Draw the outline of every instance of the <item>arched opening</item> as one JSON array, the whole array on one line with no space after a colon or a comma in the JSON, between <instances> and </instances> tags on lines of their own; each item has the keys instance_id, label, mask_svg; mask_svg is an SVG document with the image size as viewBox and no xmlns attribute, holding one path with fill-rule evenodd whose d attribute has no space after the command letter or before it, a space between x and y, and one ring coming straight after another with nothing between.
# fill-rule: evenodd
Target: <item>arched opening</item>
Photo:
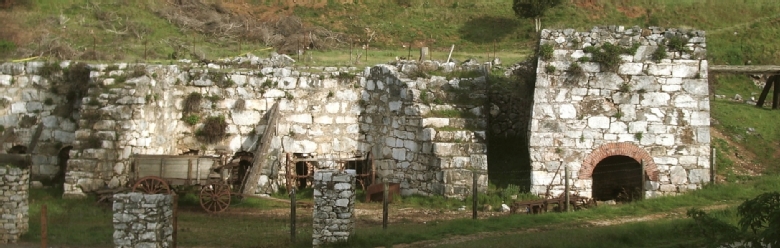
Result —
<instances>
[{"instance_id":1,"label":"arched opening","mask_svg":"<svg viewBox=\"0 0 780 248\"><path fill-rule=\"evenodd\" d=\"M641 163L630 157L621 155L613 155L605 158L598 162L593 171L592 178L593 182L592 191L592 197L597 200L601 201L614 200L618 202L627 202L641 198L642 170Z\"/></svg>"},{"instance_id":2,"label":"arched opening","mask_svg":"<svg viewBox=\"0 0 780 248\"><path fill-rule=\"evenodd\" d=\"M67 146L59 150L57 164L58 171L52 179L52 183L55 185L63 185L65 180L65 176L67 168L67 163L70 157L69 153L73 147L71 146Z\"/></svg>"},{"instance_id":3,"label":"arched opening","mask_svg":"<svg viewBox=\"0 0 780 248\"><path fill-rule=\"evenodd\" d=\"M7 149L7 154L26 154L27 152L27 147L22 145L16 145L14 146L8 150Z\"/></svg>"}]
</instances>

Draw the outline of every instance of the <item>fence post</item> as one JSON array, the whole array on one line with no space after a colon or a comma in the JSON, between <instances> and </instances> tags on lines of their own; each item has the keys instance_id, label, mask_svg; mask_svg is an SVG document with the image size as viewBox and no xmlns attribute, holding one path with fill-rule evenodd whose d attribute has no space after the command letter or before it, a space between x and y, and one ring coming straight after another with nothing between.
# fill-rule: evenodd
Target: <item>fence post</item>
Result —
<instances>
[{"instance_id":1,"label":"fence post","mask_svg":"<svg viewBox=\"0 0 780 248\"><path fill-rule=\"evenodd\" d=\"M48 247L47 242L48 244L47 233L47 206L45 203L41 208L41 247L44 248Z\"/></svg>"},{"instance_id":2,"label":"fence post","mask_svg":"<svg viewBox=\"0 0 780 248\"><path fill-rule=\"evenodd\" d=\"M291 242L295 242L296 230L296 190L293 186L290 193L291 201L291 207L290 205L291 210L291 214L290 218L291 224L290 228Z\"/></svg>"},{"instance_id":3,"label":"fence post","mask_svg":"<svg viewBox=\"0 0 780 248\"><path fill-rule=\"evenodd\" d=\"M570 207L569 182L569 178L570 176L569 171L569 167L565 165L562 164L563 167L564 165L564 170L565 176L564 174L565 186L565 192L564 198L565 202L564 206L567 213L568 212L570 211Z\"/></svg>"},{"instance_id":4,"label":"fence post","mask_svg":"<svg viewBox=\"0 0 780 248\"><path fill-rule=\"evenodd\" d=\"M716 148L713 147L711 150L711 159L710 184L713 184L713 186L716 182L716 171L717 173L716 166L716 157L717 153L716 152Z\"/></svg>"},{"instance_id":5,"label":"fence post","mask_svg":"<svg viewBox=\"0 0 780 248\"><path fill-rule=\"evenodd\" d=\"M387 178L383 178L383 206L383 230L387 230L388 214L388 196L389 186Z\"/></svg>"},{"instance_id":6,"label":"fence post","mask_svg":"<svg viewBox=\"0 0 780 248\"><path fill-rule=\"evenodd\" d=\"M472 194L472 219L477 219L477 201L478 196L477 189L478 174L475 170L473 173Z\"/></svg>"},{"instance_id":7,"label":"fence post","mask_svg":"<svg viewBox=\"0 0 780 248\"><path fill-rule=\"evenodd\" d=\"M172 247L175 248L177 247L178 231L178 198L179 198L178 194L174 193L172 217L173 218L172 225L172 230L173 228L172 235L172 243L173 241Z\"/></svg>"}]
</instances>

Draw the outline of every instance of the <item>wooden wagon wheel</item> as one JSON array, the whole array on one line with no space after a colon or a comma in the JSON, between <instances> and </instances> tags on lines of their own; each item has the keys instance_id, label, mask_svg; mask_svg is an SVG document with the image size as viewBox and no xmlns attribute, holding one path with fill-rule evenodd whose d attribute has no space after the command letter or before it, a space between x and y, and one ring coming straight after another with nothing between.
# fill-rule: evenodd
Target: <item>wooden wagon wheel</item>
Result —
<instances>
[{"instance_id":1,"label":"wooden wagon wheel","mask_svg":"<svg viewBox=\"0 0 780 248\"><path fill-rule=\"evenodd\" d=\"M136 181L132 188L132 192L142 192L148 194L171 194L171 189L169 185L162 178L154 176L148 176L140 179Z\"/></svg>"},{"instance_id":2,"label":"wooden wagon wheel","mask_svg":"<svg viewBox=\"0 0 780 248\"><path fill-rule=\"evenodd\" d=\"M230 206L231 194L230 187L222 182L214 182L206 184L202 188L199 196L200 198L200 203L203 209L211 213L221 212L228 208L229 204Z\"/></svg>"}]
</instances>

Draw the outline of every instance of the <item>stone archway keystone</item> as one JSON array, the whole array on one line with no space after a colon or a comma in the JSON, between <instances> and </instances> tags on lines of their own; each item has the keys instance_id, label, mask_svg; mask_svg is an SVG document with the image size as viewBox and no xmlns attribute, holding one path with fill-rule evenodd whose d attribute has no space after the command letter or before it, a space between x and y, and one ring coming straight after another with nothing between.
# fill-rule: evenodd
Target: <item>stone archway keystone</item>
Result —
<instances>
[{"instance_id":1,"label":"stone archway keystone","mask_svg":"<svg viewBox=\"0 0 780 248\"><path fill-rule=\"evenodd\" d=\"M626 142L618 142L616 143L612 143L604 144L595 149L585 158L579 171L579 179L591 179L596 165L605 158L612 156L627 156L639 162L643 161L645 173L651 181L657 181L659 176L659 172L653 159L648 152L632 143Z\"/></svg>"}]
</instances>

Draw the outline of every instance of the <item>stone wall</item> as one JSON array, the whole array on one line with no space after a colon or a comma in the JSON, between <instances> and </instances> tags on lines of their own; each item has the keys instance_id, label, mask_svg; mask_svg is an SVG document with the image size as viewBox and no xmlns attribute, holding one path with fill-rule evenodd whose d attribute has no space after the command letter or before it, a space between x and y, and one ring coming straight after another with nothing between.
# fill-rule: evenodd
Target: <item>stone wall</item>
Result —
<instances>
[{"instance_id":1,"label":"stone wall","mask_svg":"<svg viewBox=\"0 0 780 248\"><path fill-rule=\"evenodd\" d=\"M353 67L265 67L257 69L240 69L211 64L146 65L142 64L89 64L89 87L83 98L68 102L51 94L50 71L37 76L42 67L69 70L75 63L61 62L55 68L41 62L2 63L3 73L0 90L8 93L7 102L25 102L2 107L2 121L15 129L17 139L37 125L45 126L34 160L49 166L46 171L39 165L34 174L51 175L51 167L64 161L57 161L58 149L39 150L47 146L68 148L67 171L64 176L65 197L84 197L85 193L107 187L112 188L131 183L132 154L156 154L175 155L195 151L200 155L214 155L217 148L228 148L233 152L255 152L261 136L272 135L257 182L256 194L269 194L286 184L284 162L285 153L305 155L319 159L317 169L337 168L336 158L372 153L378 161L380 176L402 184L403 194L461 195L469 188L471 170L487 170L484 140L485 118L480 104L448 104L448 101L433 103L421 98L423 92L445 99L454 97L450 89L459 89L461 93L484 86L484 79L448 79L440 77L410 79L406 76L417 64L382 65L360 71ZM206 118L223 118L227 124L226 135L215 140L205 140L201 133ZM474 114L472 118L436 118L428 115L431 110L455 109ZM268 123L266 115L274 104L278 104L279 116L275 130L265 130ZM65 105L75 107L71 118L56 117L47 111ZM199 105L188 101L193 94L201 96ZM28 116L30 125L19 125L21 116ZM488 177L482 176L479 183L486 189ZM441 66L448 70L456 69L452 62ZM473 95L477 102L484 98L485 93ZM46 107L49 102L57 106ZM15 144L7 141L4 146Z\"/></svg>"},{"instance_id":2,"label":"stone wall","mask_svg":"<svg viewBox=\"0 0 780 248\"><path fill-rule=\"evenodd\" d=\"M58 154L62 148L67 146L74 141L74 133L77 127L72 114L59 112L57 110L67 104L64 96L52 92L50 80L40 75L39 71L44 64L43 62L29 62L25 64L19 63L5 63L0 65L0 125L5 129L3 138L8 137L0 142L0 153L5 153L14 146L30 146L37 128L41 127L35 151L26 151L27 154L32 154L32 164L31 173L34 179L50 179L58 173ZM64 61L62 65L68 65Z\"/></svg>"},{"instance_id":3,"label":"stone wall","mask_svg":"<svg viewBox=\"0 0 780 248\"><path fill-rule=\"evenodd\" d=\"M365 88L361 100L365 105L365 111L360 115L361 133L366 137L364 147L371 147L376 162L377 172L380 178L386 178L393 183L400 183L402 195L418 194L423 195L439 195L461 198L467 196L471 187L473 171L483 172L478 181L480 191L487 190L488 179L485 172L487 168L487 149L485 143L486 120L484 114L484 77L473 79L449 79L433 75L430 79L419 78L411 79L404 74L417 69L408 64L399 66L382 65L373 67L366 73ZM433 113L446 110L472 113L476 118L438 117ZM461 103L455 103L457 98L465 101Z\"/></svg>"},{"instance_id":4,"label":"stone wall","mask_svg":"<svg viewBox=\"0 0 780 248\"><path fill-rule=\"evenodd\" d=\"M314 197L312 243L314 247L335 242L346 242L353 232L355 224L354 208L355 200L355 175L347 173L346 171L332 170L319 170L314 173Z\"/></svg>"},{"instance_id":5,"label":"stone wall","mask_svg":"<svg viewBox=\"0 0 780 248\"><path fill-rule=\"evenodd\" d=\"M5 165L0 165L0 205L2 205L2 209L0 209L0 244L11 243L16 243L21 235L28 231L29 213L29 204L28 200L29 192L29 169L22 169Z\"/></svg>"},{"instance_id":6,"label":"stone wall","mask_svg":"<svg viewBox=\"0 0 780 248\"><path fill-rule=\"evenodd\" d=\"M113 209L114 213L113 217L114 231L113 237L115 247L148 247L152 248L161 247L171 247L173 243L173 195L134 193L118 194L114 195Z\"/></svg>"},{"instance_id":7,"label":"stone wall","mask_svg":"<svg viewBox=\"0 0 780 248\"><path fill-rule=\"evenodd\" d=\"M595 167L602 160L611 156L625 156L644 163L647 181L643 188L645 196L671 195L699 188L709 180L710 154L710 114L705 36L704 31L675 29L608 26L582 32L571 29L542 31L540 45L553 47L552 58L547 61L539 59L530 136L530 148L532 167L532 193L545 194L548 186L552 184L552 196L558 196L563 190L563 165L571 168L574 193L590 197L593 183L592 176ZM635 54L622 54L616 71L609 71L603 64L580 58L593 56L585 48L591 46L602 47L606 43L627 47L637 46ZM682 52L669 49L666 44L674 37L682 37L685 48ZM665 59L652 59L656 49L664 49Z\"/></svg>"}]
</instances>

